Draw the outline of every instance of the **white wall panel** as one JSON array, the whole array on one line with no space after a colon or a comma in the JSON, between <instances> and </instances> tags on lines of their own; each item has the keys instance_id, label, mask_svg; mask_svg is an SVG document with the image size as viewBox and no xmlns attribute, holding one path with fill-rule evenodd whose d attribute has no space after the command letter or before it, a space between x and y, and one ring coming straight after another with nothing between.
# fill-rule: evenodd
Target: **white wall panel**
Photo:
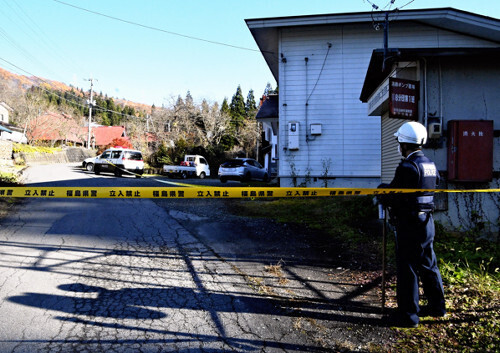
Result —
<instances>
[{"instance_id":1,"label":"white wall panel","mask_svg":"<svg viewBox=\"0 0 500 353\"><path fill-rule=\"evenodd\" d=\"M309 170L311 175L323 175L325 161L330 160L330 175L367 177L372 176L381 176L381 117L367 117L367 107L359 99L372 51L383 47L383 32L374 30L370 25L362 24L333 25L328 25L308 28L304 27L284 28L281 33L280 52L286 59L286 63L281 63L279 72L280 104L286 103L286 107L280 106L280 176L290 175L292 163L295 167L296 173L304 175ZM405 24L391 23L389 31L389 47L438 47L495 46L494 44L474 38L417 24ZM287 143L287 123L292 120L300 123L300 145L297 151L283 150ZM306 101L308 102L307 113L307 125L314 123L322 123L322 134L306 141ZM327 43L332 43L329 52ZM305 57L309 60L306 66Z\"/></svg>"}]
</instances>

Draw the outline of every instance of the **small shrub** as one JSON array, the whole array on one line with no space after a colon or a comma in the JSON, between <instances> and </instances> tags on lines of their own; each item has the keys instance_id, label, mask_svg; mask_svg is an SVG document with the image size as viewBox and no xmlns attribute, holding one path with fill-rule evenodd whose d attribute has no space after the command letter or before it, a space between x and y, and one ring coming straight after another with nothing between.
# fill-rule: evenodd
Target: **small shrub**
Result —
<instances>
[{"instance_id":1,"label":"small shrub","mask_svg":"<svg viewBox=\"0 0 500 353\"><path fill-rule=\"evenodd\" d=\"M18 182L18 180L17 175L16 175L12 173L2 172L0 170L0 185L10 185L17 184Z\"/></svg>"},{"instance_id":2,"label":"small shrub","mask_svg":"<svg viewBox=\"0 0 500 353\"><path fill-rule=\"evenodd\" d=\"M51 154L62 151L62 148L56 147L52 147L36 146L24 144L17 143L13 143L13 152L16 153L44 153Z\"/></svg>"}]
</instances>

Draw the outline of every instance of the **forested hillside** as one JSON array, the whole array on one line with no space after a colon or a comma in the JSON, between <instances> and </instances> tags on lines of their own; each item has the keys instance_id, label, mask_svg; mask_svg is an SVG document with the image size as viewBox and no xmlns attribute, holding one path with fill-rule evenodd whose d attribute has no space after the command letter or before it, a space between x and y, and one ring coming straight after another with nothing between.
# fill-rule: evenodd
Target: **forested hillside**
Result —
<instances>
[{"instance_id":1,"label":"forested hillside","mask_svg":"<svg viewBox=\"0 0 500 353\"><path fill-rule=\"evenodd\" d=\"M149 159L149 164L158 165L165 163L178 163L185 153L200 153L217 163L229 155L241 155L255 157L257 143L260 136L260 128L255 118L257 111L257 100L252 89L245 98L239 85L230 101L226 98L221 104L204 100L198 103L191 95L189 91L184 95L179 95L176 100L164 103L161 107L151 106L110 97L100 92L93 92L92 123L111 126L116 125L125 126L134 148L141 149ZM59 82L13 74L0 68L0 100L5 102L14 109L10 116L10 123L22 127L28 126L30 121L43 114L49 112L65 114L83 126L88 123L90 92L76 87L72 87ZM272 87L268 84L263 91L264 94L273 93ZM48 143L43 141L29 141L34 144Z\"/></svg>"}]
</instances>

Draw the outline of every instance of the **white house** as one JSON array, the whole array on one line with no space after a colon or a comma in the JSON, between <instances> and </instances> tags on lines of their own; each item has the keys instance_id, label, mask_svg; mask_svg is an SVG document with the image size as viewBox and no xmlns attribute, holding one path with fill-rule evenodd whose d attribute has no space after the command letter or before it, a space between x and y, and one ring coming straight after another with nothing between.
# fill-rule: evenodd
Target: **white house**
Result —
<instances>
[{"instance_id":1,"label":"white house","mask_svg":"<svg viewBox=\"0 0 500 353\"><path fill-rule=\"evenodd\" d=\"M248 19L246 22L279 86L278 116L278 175L282 186L305 184L313 186L352 186L375 187L381 182L381 119L368 116L367 105L359 100L373 49L383 48L384 31L374 29L385 18L369 12L273 18ZM391 15L388 42L389 48L425 48L498 47L500 42L500 21L450 8L400 11Z\"/></svg>"},{"instance_id":2,"label":"white house","mask_svg":"<svg viewBox=\"0 0 500 353\"><path fill-rule=\"evenodd\" d=\"M13 111L11 110L13 109L4 102L0 102L0 123L9 123L9 111Z\"/></svg>"},{"instance_id":3,"label":"white house","mask_svg":"<svg viewBox=\"0 0 500 353\"><path fill-rule=\"evenodd\" d=\"M262 129L262 137L263 145L260 151L262 158L263 164L273 178L278 175L277 166L277 159L278 153L277 149L278 145L278 139L277 135L278 131L278 95L274 94L269 94L271 95L261 97L261 102L259 110L255 118L263 124Z\"/></svg>"},{"instance_id":4,"label":"white house","mask_svg":"<svg viewBox=\"0 0 500 353\"><path fill-rule=\"evenodd\" d=\"M421 121L434 135L425 151L435 160L448 188L460 188L474 182L483 187L498 187L500 106L497 98L500 94L498 56L500 44L500 20L450 8L389 12L386 22L384 13L371 12L332 14L276 18L250 19L246 22L279 86L278 115L273 122L278 125L278 175L282 186L300 185L342 187L354 186L373 187L392 178L398 159L391 153L396 153L396 146L391 144L391 133L407 119ZM455 163L463 163L454 156L448 157L450 129L456 134L468 129L452 120L490 120L492 151L491 165L486 166L491 176L490 180L462 180L457 168L450 160L455 158ZM447 210L443 219L458 227L465 213L468 220L474 215L490 225L498 227L498 195L481 195L472 194L464 197L462 204L473 198L475 205L492 197L485 209L466 208L454 203L454 197L442 202L441 209ZM418 83L412 88L417 91L413 115L395 117L388 113L389 76L392 82L403 79ZM470 222L465 226L475 226Z\"/></svg>"},{"instance_id":5,"label":"white house","mask_svg":"<svg viewBox=\"0 0 500 353\"><path fill-rule=\"evenodd\" d=\"M0 102L0 140L8 140L14 142L27 143L27 139L24 133L23 129L14 126L9 123L9 112L12 112L14 110L4 102Z\"/></svg>"}]
</instances>

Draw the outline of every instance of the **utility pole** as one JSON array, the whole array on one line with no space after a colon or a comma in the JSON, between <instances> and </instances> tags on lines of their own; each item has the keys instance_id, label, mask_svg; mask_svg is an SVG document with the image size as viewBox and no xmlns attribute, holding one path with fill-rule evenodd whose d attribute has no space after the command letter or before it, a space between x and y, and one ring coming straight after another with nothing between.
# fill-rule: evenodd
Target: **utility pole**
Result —
<instances>
[{"instance_id":1,"label":"utility pole","mask_svg":"<svg viewBox=\"0 0 500 353\"><path fill-rule=\"evenodd\" d=\"M90 149L91 135L91 127L92 111L92 107L95 103L95 101L93 99L93 78L91 78L87 80L90 81L90 86L91 84L90 91L90 99L86 101L89 106L89 110L88 125L88 134L87 145L87 149Z\"/></svg>"},{"instance_id":2,"label":"utility pole","mask_svg":"<svg viewBox=\"0 0 500 353\"><path fill-rule=\"evenodd\" d=\"M383 27L384 31L384 56L383 60L382 71L385 71L386 63L387 58L388 60L388 46L389 26L389 12L386 11L385 14L385 18Z\"/></svg>"}]
</instances>

